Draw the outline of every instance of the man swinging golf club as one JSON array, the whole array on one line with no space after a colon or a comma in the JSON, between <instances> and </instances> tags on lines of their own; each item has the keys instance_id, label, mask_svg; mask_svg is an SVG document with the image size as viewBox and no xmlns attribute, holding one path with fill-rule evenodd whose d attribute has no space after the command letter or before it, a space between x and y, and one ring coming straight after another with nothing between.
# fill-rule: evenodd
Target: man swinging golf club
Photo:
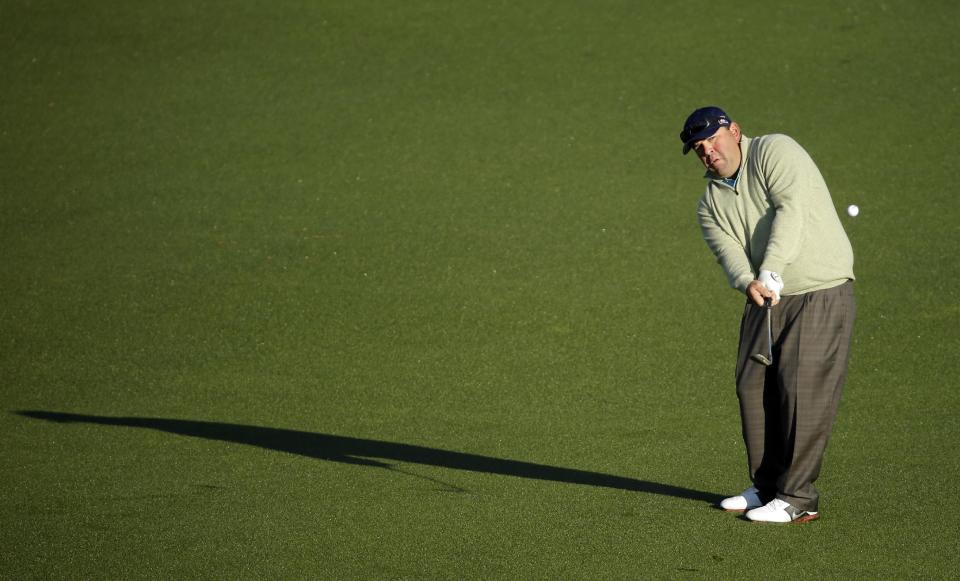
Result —
<instances>
[{"instance_id":1,"label":"man swinging golf club","mask_svg":"<svg viewBox=\"0 0 960 581\"><path fill-rule=\"evenodd\" d=\"M735 375L751 486L738 495L722 500L723 510L744 511L750 521L786 523L811 521L819 517L819 493L814 486L837 412L845 379L856 305L853 294L853 252L826 185L815 163L803 148L789 136L772 134L749 139L720 107L699 108L687 118L680 136L685 154L694 149L706 170L706 188L697 210L703 237L725 272L732 287L746 294Z\"/></svg>"}]
</instances>

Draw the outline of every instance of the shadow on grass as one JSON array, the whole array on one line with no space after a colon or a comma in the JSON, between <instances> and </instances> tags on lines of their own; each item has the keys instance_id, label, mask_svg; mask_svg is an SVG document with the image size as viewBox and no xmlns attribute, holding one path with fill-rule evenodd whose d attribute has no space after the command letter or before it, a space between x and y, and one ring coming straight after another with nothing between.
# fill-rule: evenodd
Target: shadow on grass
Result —
<instances>
[{"instance_id":1,"label":"shadow on grass","mask_svg":"<svg viewBox=\"0 0 960 581\"><path fill-rule=\"evenodd\" d=\"M357 465L394 469L387 461L408 463L540 480L602 487L670 496L716 504L723 497L711 493L665 484L599 473L392 442L347 437L285 429L213 422L141 417L117 417L86 415L45 411L20 411L16 414L26 417L62 423L86 423L113 426L152 429L185 436L242 444L324 460Z\"/></svg>"}]
</instances>

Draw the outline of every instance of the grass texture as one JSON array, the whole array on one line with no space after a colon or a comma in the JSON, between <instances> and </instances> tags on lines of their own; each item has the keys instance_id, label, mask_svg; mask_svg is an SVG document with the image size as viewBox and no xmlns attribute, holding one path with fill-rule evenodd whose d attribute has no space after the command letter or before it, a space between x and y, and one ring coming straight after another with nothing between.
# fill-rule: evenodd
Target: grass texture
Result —
<instances>
[{"instance_id":1,"label":"grass texture","mask_svg":"<svg viewBox=\"0 0 960 581\"><path fill-rule=\"evenodd\" d=\"M957 165L949 140L960 124L959 5L944 1L763 3L509 2L238 1L188 2L12 0L0 6L0 258L0 414L1 578L635 579L640 578L948 578L957 572L959 308ZM856 202L861 216L843 220L855 247L859 312L849 381L821 480L823 519L806 526L757 526L711 507L747 484L732 376L741 298L731 289L700 238L693 211L703 186L696 160L681 156L677 134L687 112L706 103L724 106L750 136L781 131L798 139L818 161L839 209Z\"/></svg>"}]
</instances>

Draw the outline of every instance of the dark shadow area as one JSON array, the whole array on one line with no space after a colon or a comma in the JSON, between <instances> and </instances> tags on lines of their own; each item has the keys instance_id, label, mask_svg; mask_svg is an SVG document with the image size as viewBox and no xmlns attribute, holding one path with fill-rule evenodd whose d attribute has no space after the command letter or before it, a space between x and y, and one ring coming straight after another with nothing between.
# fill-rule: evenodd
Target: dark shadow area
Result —
<instances>
[{"instance_id":1,"label":"dark shadow area","mask_svg":"<svg viewBox=\"0 0 960 581\"><path fill-rule=\"evenodd\" d=\"M347 437L285 429L212 422L142 417L111 417L43 411L20 411L16 414L26 417L62 423L86 423L112 426L150 429L186 436L248 445L328 461L391 469L392 465L384 461L392 461L532 479L609 488L664 495L716 504L723 498L716 494L665 484L599 473L392 442Z\"/></svg>"}]
</instances>

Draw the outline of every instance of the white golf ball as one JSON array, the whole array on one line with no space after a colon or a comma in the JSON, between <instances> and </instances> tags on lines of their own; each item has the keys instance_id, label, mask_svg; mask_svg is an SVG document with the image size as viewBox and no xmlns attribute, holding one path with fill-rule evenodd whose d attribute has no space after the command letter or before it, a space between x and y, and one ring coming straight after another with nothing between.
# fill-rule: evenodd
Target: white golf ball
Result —
<instances>
[{"instance_id":1,"label":"white golf ball","mask_svg":"<svg viewBox=\"0 0 960 581\"><path fill-rule=\"evenodd\" d=\"M847 211L848 215L852 217L856 217L859 213L859 208L857 205L853 204L848 206Z\"/></svg>"}]
</instances>

